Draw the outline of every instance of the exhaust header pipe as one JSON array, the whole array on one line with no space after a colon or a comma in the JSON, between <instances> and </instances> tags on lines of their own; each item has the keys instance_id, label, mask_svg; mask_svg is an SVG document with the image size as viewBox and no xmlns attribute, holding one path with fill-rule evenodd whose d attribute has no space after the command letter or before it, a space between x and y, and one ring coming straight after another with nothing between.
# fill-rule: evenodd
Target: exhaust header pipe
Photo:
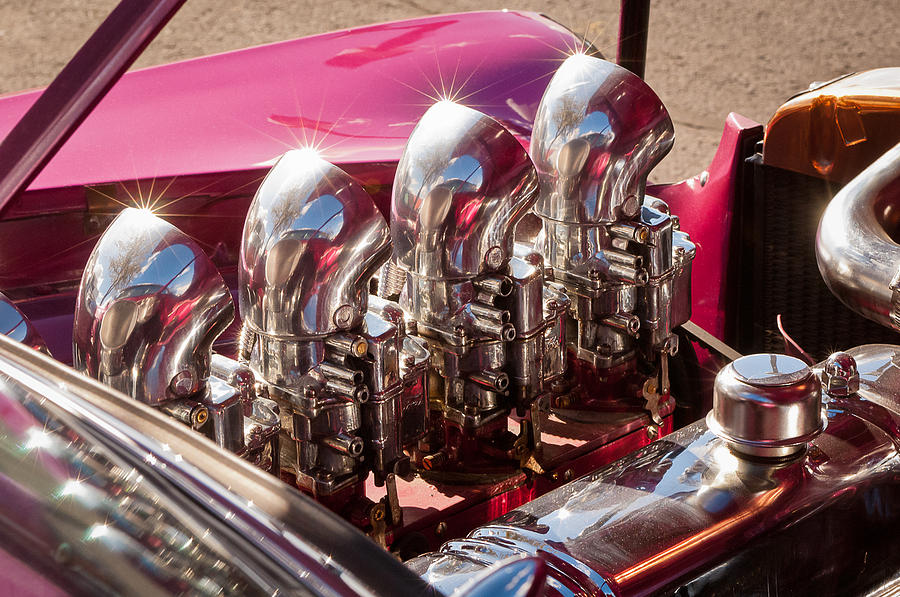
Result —
<instances>
[{"instance_id":1,"label":"exhaust header pipe","mask_svg":"<svg viewBox=\"0 0 900 597\"><path fill-rule=\"evenodd\" d=\"M900 246L891 236L885 226L895 226L900 205L900 144L897 144L853 179L832 199L820 221L816 239L816 253L819 269L829 289L846 306L865 317L900 332Z\"/></svg>"}]
</instances>

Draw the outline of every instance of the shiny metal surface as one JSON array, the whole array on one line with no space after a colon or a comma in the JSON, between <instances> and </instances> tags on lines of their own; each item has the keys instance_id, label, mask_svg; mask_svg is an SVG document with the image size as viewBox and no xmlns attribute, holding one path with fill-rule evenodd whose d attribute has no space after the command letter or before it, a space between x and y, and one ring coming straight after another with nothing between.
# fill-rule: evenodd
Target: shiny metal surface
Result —
<instances>
[{"instance_id":1,"label":"shiny metal surface","mask_svg":"<svg viewBox=\"0 0 900 597\"><path fill-rule=\"evenodd\" d=\"M50 354L45 342L32 324L7 296L0 292L0 333L9 337L45 354Z\"/></svg>"},{"instance_id":2,"label":"shiny metal surface","mask_svg":"<svg viewBox=\"0 0 900 597\"><path fill-rule=\"evenodd\" d=\"M412 133L398 165L392 193L391 230L395 266L406 275L399 302L415 325L415 333L427 340L431 355L429 372L431 393L429 407L433 424L413 454L414 463L433 474L467 475L486 468L495 477L498 469L513 471L541 441L537 427L532 434L524 423L517 435L509 430L506 421L513 407L527 413L549 390L549 382L560 376L564 368L563 315L569 304L566 296L545 286L541 256L527 249L519 256L514 239L515 228L538 197L538 174L521 144L501 124L482 113L450 101L440 101L429 108Z\"/></svg>"},{"instance_id":3,"label":"shiny metal surface","mask_svg":"<svg viewBox=\"0 0 900 597\"><path fill-rule=\"evenodd\" d=\"M246 218L240 254L240 309L243 320L261 335L278 338L306 339L352 328L360 323L366 311L369 280L391 251L388 226L367 193L344 172L322 159L311 148L286 152L271 170L257 192Z\"/></svg>"},{"instance_id":4,"label":"shiny metal surface","mask_svg":"<svg viewBox=\"0 0 900 597\"><path fill-rule=\"evenodd\" d=\"M857 361L861 377L859 394L827 403L828 425L802 456L787 462L739 458L699 421L615 463L541 497L470 533L466 538L446 543L440 551L411 560L407 565L448 594L485 567L513 556L536 556L548 562L548 594L681 595L787 594L847 595L863 593L895 577L900 558L896 537L900 524L898 475L900 438L900 346L864 346L848 351Z\"/></svg>"},{"instance_id":5,"label":"shiny metal surface","mask_svg":"<svg viewBox=\"0 0 900 597\"><path fill-rule=\"evenodd\" d=\"M594 400L592 387L628 369L642 371L632 382L655 390L641 393L652 413L660 396L669 395L668 358L678 350L674 328L690 319L692 262L697 250L664 201L645 195L647 175L672 147L675 131L665 107L647 84L628 70L592 56L577 54L566 59L552 79L539 105L529 149L540 175L541 193L534 210L540 221L540 231L532 236L523 228L518 231L520 242L529 242L542 257L549 276L564 287L572 303L566 326L570 368L579 372L576 383L554 405L568 417L581 417L577 412L618 408L608 402Z\"/></svg>"},{"instance_id":6,"label":"shiny metal surface","mask_svg":"<svg viewBox=\"0 0 900 597\"><path fill-rule=\"evenodd\" d=\"M141 404L124 400L122 395L8 339L0 339L0 484L5 489L0 511L5 553L24 568L74 594L273 594L280 591L309 595L421 594L428 590L389 556L350 527L273 478L246 464L173 420Z\"/></svg>"},{"instance_id":7,"label":"shiny metal surface","mask_svg":"<svg viewBox=\"0 0 900 597\"><path fill-rule=\"evenodd\" d=\"M396 261L402 268L415 275L430 279L457 280L500 269L512 255L514 226L537 199L538 185L537 173L526 152L512 134L496 121L480 112L450 101L440 101L429 108L410 136L395 175L391 213L391 233Z\"/></svg>"},{"instance_id":8,"label":"shiny metal surface","mask_svg":"<svg viewBox=\"0 0 900 597\"><path fill-rule=\"evenodd\" d=\"M572 224L595 225L636 216L644 195L648 172L671 150L674 139L674 128L667 111L657 96L641 78L619 66L592 56L577 54L566 59L557 71L544 94L537 114L529 152L540 174L542 193L535 207L537 215Z\"/></svg>"},{"instance_id":9,"label":"shiny metal surface","mask_svg":"<svg viewBox=\"0 0 900 597\"><path fill-rule=\"evenodd\" d=\"M199 246L183 233L148 210L128 208L120 213L98 242L84 270L76 306L73 340L74 367L142 402L153 405L180 398L203 396L210 371L212 343L233 320L234 308L230 293L217 269Z\"/></svg>"},{"instance_id":10,"label":"shiny metal surface","mask_svg":"<svg viewBox=\"0 0 900 597\"><path fill-rule=\"evenodd\" d=\"M864 316L886 326L900 331L900 247L892 236L896 231L891 223L900 191L900 144L897 144L850 181L830 202L820 221L816 239L816 253L819 269L828 287L845 305Z\"/></svg>"},{"instance_id":11,"label":"shiny metal surface","mask_svg":"<svg viewBox=\"0 0 900 597\"><path fill-rule=\"evenodd\" d=\"M821 378L823 389L829 396L848 396L856 393L859 389L860 380L857 363L851 355L845 352L836 352L829 356L822 369Z\"/></svg>"},{"instance_id":12,"label":"shiny metal surface","mask_svg":"<svg viewBox=\"0 0 900 597\"><path fill-rule=\"evenodd\" d=\"M763 457L785 457L801 452L809 442L823 430L825 422L821 410L822 405L821 384L804 362L794 357L772 354L755 354L741 357L724 367L716 376L713 391L713 408L707 417L707 426L739 453Z\"/></svg>"}]
</instances>

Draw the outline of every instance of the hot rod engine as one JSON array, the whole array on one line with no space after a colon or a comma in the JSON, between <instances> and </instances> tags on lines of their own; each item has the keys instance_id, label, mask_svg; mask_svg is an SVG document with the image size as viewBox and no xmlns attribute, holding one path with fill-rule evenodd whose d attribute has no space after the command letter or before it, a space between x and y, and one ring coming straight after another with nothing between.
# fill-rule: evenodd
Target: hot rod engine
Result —
<instances>
[{"instance_id":1,"label":"hot rod engine","mask_svg":"<svg viewBox=\"0 0 900 597\"><path fill-rule=\"evenodd\" d=\"M318 500L387 545L408 554L436 547L441 537L462 532L673 429L668 363L679 347L672 329L690 316L690 271L695 248L663 201L645 195L647 173L672 147L672 123L660 101L638 76L599 58L579 53L562 63L541 100L530 150L494 118L448 99L433 104L415 127L396 169L388 224L363 186L309 148L289 151L278 160L257 190L244 222L237 279L240 324L233 353L213 352L214 343L235 317L232 293L211 261L195 242L148 209L127 208L117 216L95 247L82 279L75 316L74 367L168 414Z\"/></svg>"},{"instance_id":2,"label":"hot rod engine","mask_svg":"<svg viewBox=\"0 0 900 597\"><path fill-rule=\"evenodd\" d=\"M900 346L872 344L833 353L817 365L777 322L786 353L738 354L724 343L726 319L746 311L732 284L748 276L726 272L725 264L752 233L748 169L787 179L778 164L820 165L818 146L777 151L802 118L780 118L755 157L761 127L732 114L710 172L675 185L648 186L648 175L674 145L674 125L661 101L639 75L607 61L543 16L502 12L416 20L417 35L441 38L492 73L524 64L455 39L483 40L495 25L515 32L504 40L532 53L527 93L502 92L503 108L446 92L415 113L375 99L352 124L383 128L342 153L313 141L219 156L181 181L172 173L158 196L143 197L140 176L118 184L131 201L98 180L123 180L100 168L81 181L29 190L31 203L6 206L0 189L0 247L9 247L54 224L47 246L64 249L34 263L36 279L0 261L0 382L0 529L14 547L0 546L0 568L36 553L38 577L78 578L77 591L114 593L145 586L161 593L276 594L301 586L316 594L568 595L889 593L899 588ZM896 213L900 144L888 150L865 138L867 114L850 100L828 97L826 83L809 102L841 131L844 146L822 172L856 176L829 200L806 258L814 258L828 287L852 312L900 331L900 256ZM368 68L365 55L346 54L342 34L310 42L330 68ZM277 97L285 56L311 54L288 46L264 48ZM310 123L266 108L268 125L306 131ZM900 71L850 77L837 88L896 81ZM704 419L675 422L676 399ZM383 101L383 72L373 67L372 94ZM726 212L721 222L696 215L711 205ZM112 552L110 569L88 563ZM41 252L27 245L20 261Z\"/></svg>"}]
</instances>

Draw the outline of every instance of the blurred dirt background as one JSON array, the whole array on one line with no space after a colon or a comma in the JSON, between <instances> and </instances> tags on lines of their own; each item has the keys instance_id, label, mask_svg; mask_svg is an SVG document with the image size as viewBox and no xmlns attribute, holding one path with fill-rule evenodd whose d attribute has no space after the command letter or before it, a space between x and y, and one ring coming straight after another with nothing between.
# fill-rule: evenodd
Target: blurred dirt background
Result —
<instances>
[{"instance_id":1,"label":"blurred dirt background","mask_svg":"<svg viewBox=\"0 0 900 597\"><path fill-rule=\"evenodd\" d=\"M726 115L733 110L763 123L786 98L815 82L828 80L844 73L884 66L900 66L900 3L896 0L654 0L651 7L647 79L671 112L676 126L676 150L654 171L654 180L672 180L700 172L713 156ZM608 57L614 59L618 20L619 0L568 1L502 0L397 0L358 1L190 0L142 56L137 67L145 66L365 24L430 14L499 8L521 9L543 12L592 41ZM115 0L0 0L0 93L46 85L115 5Z\"/></svg>"}]
</instances>

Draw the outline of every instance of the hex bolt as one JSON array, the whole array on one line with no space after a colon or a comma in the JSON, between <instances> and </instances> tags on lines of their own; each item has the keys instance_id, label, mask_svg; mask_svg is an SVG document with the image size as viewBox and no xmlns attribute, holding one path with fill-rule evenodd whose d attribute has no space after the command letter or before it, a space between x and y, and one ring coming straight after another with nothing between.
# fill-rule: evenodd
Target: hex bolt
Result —
<instances>
[{"instance_id":1,"label":"hex bolt","mask_svg":"<svg viewBox=\"0 0 900 597\"><path fill-rule=\"evenodd\" d=\"M174 376L170 384L172 391L178 396L188 396L196 392L198 388L193 372L190 370L183 370Z\"/></svg>"},{"instance_id":2,"label":"hex bolt","mask_svg":"<svg viewBox=\"0 0 900 597\"><path fill-rule=\"evenodd\" d=\"M824 391L831 396L847 396L857 393L859 389L859 375L856 361L851 355L845 352L835 352L827 358L821 374L821 379Z\"/></svg>"},{"instance_id":3,"label":"hex bolt","mask_svg":"<svg viewBox=\"0 0 900 597\"><path fill-rule=\"evenodd\" d=\"M498 269L503 265L504 253L502 248L498 246L494 246L489 248L485 255L484 260L485 264L491 269Z\"/></svg>"}]
</instances>

